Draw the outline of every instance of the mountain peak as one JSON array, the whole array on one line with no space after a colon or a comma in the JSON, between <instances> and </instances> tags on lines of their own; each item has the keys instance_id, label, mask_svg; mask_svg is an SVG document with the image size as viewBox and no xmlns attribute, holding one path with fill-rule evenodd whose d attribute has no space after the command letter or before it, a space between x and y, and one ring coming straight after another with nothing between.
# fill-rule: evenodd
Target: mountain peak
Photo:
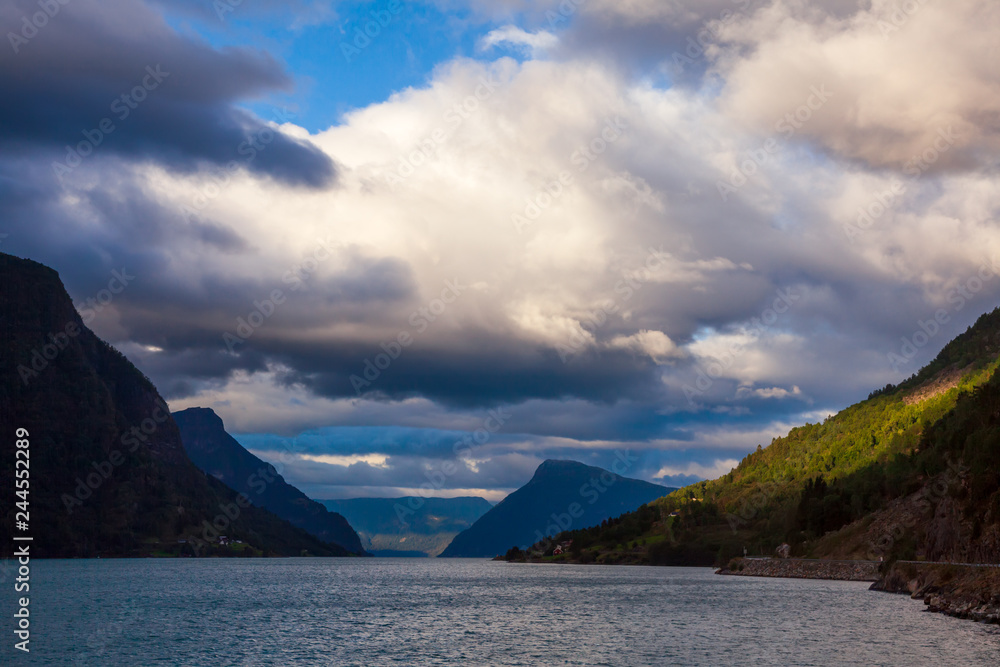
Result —
<instances>
[{"instance_id":1,"label":"mountain peak","mask_svg":"<svg viewBox=\"0 0 1000 667\"><path fill-rule=\"evenodd\" d=\"M571 460L565 460L549 459L542 462L538 467L533 475L532 479L543 479L554 476L559 476L569 474L578 474L588 470L592 467L580 462Z\"/></svg>"},{"instance_id":2,"label":"mountain peak","mask_svg":"<svg viewBox=\"0 0 1000 667\"><path fill-rule=\"evenodd\" d=\"M571 460L547 460L539 465L530 481L483 515L471 526L456 536L441 556L448 557L488 557L504 552L513 545L526 547L548 535L570 527L583 528L598 525L605 520L633 510L645 504L676 490L641 480L626 478L607 470Z\"/></svg>"},{"instance_id":3,"label":"mountain peak","mask_svg":"<svg viewBox=\"0 0 1000 667\"><path fill-rule=\"evenodd\" d=\"M0 363L0 392L6 408L0 412L0 430L11 435L21 425L44 424L44 438L36 438L39 456L31 458L31 498L36 507L47 508L44 521L34 523L33 557L147 556L156 553L194 555L233 554L211 536L211 523L221 507L235 507L238 493L199 471L182 446L181 433L154 385L122 353L90 331L55 271L39 263L0 253L0 317L4 335ZM264 554L298 555L304 551L318 555L346 554L346 550L331 546L252 504L235 516L227 516L226 533ZM0 469L0 489L14 489L14 465ZM15 513L5 511L0 518L0 533L13 534ZM14 438L8 437L0 447L6 460L14 460ZM57 353L39 358L45 346L58 347ZM12 547L0 544L0 555L11 555Z\"/></svg>"},{"instance_id":4,"label":"mountain peak","mask_svg":"<svg viewBox=\"0 0 1000 667\"><path fill-rule=\"evenodd\" d=\"M226 431L222 420L211 408L188 408L173 415L189 458L205 473L215 478L251 499L254 504L267 510L325 542L334 544L354 553L364 553L359 537L343 516L335 512L331 512L290 484L268 463L262 460L246 449Z\"/></svg>"},{"instance_id":5,"label":"mountain peak","mask_svg":"<svg viewBox=\"0 0 1000 667\"><path fill-rule=\"evenodd\" d=\"M224 424L222 418L210 408L198 407L193 407L184 410L172 413L175 421L183 421L192 425L220 430L224 430Z\"/></svg>"}]
</instances>

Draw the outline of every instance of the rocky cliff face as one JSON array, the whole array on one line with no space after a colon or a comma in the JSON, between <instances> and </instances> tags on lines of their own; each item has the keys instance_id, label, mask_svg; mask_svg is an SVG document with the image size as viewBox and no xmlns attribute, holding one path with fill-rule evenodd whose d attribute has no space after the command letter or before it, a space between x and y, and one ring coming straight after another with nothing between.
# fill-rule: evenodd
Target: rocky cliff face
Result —
<instances>
[{"instance_id":1,"label":"rocky cliff face","mask_svg":"<svg viewBox=\"0 0 1000 667\"><path fill-rule=\"evenodd\" d=\"M922 599L930 611L961 618L996 624L1000 624L1000 568L950 564L898 562L891 566L882 578L872 585L871 589L894 593L908 594L914 599Z\"/></svg>"},{"instance_id":2,"label":"rocky cliff face","mask_svg":"<svg viewBox=\"0 0 1000 667\"><path fill-rule=\"evenodd\" d=\"M364 552L358 535L343 516L306 497L301 491L286 482L274 467L258 458L245 449L225 431L223 421L213 410L206 408L192 408L174 414L188 456L201 470L247 496L254 505L264 508L325 542L336 544L353 553L360 554Z\"/></svg>"},{"instance_id":3,"label":"rocky cliff face","mask_svg":"<svg viewBox=\"0 0 1000 667\"><path fill-rule=\"evenodd\" d=\"M26 429L30 446L29 527L32 555L53 557L116 556L192 552L195 545L209 550L219 534L239 538L263 552L297 555L304 551L318 555L344 554L344 550L328 546L258 507L241 508L234 491L199 471L184 453L178 428L152 383L120 353L91 332L75 309L56 272L40 264L0 253L0 458L0 495L6 500L0 522L4 534L14 534L15 510L9 500L15 496L15 429ZM3 541L0 552L11 553L11 542Z\"/></svg>"},{"instance_id":4,"label":"rocky cliff face","mask_svg":"<svg viewBox=\"0 0 1000 667\"><path fill-rule=\"evenodd\" d=\"M905 487L913 491L890 500L867 516L821 538L814 549L817 555L836 558L884 558L888 560L918 560L975 563L1000 563L1000 371L996 371L987 383L961 393L953 408L936 422L927 426L917 449L894 462L896 469L906 472Z\"/></svg>"}]
</instances>

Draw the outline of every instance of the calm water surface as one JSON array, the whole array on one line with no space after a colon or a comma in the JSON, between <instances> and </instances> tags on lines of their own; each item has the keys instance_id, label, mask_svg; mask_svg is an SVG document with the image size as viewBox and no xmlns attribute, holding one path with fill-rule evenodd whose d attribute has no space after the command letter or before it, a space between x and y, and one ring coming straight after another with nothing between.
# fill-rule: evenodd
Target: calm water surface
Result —
<instances>
[{"instance_id":1,"label":"calm water surface","mask_svg":"<svg viewBox=\"0 0 1000 667\"><path fill-rule=\"evenodd\" d=\"M29 658L11 649L11 624L5 621L2 664L87 665L937 665L1000 665L1000 629L923 612L923 604L903 596L869 592L865 583L721 577L706 569L533 565L517 565L477 560L390 559L277 559L273 560L113 560L32 562L32 651ZM6 619L14 609L10 591L3 596Z\"/></svg>"}]
</instances>

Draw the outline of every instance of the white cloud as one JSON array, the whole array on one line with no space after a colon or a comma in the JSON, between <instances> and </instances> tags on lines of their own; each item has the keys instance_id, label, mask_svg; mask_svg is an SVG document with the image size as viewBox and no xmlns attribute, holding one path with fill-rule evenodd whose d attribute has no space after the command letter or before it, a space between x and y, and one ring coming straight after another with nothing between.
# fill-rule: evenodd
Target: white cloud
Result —
<instances>
[{"instance_id":1,"label":"white cloud","mask_svg":"<svg viewBox=\"0 0 1000 667\"><path fill-rule=\"evenodd\" d=\"M385 102L351 112L341 124L309 138L341 164L341 185L334 190L289 192L285 185L238 175L202 211L203 218L220 221L254 244L251 257L165 246L163 250L191 283L216 274L260 285L259 294L285 287L281 275L313 251L317 238L332 238L339 251L313 273L315 285L343 270L346 258L357 255L400 261L411 274L415 293L397 303L313 301L314 289L297 292L254 337L273 345L333 344L357 347L359 372L368 350L408 329L408 317L436 297L448 279L478 285L449 306L417 344L445 355L476 345L476 330L517 345L540 345L553 349L575 340L591 351L629 349L657 362L688 357L702 368L724 359L721 377L761 388L797 386L818 400L834 389L828 379L846 374L861 386L885 384L891 371L872 367L871 356L885 351L844 344L860 321L847 313L858 305L828 286L854 284L873 301L870 311L894 309L893 291L913 287L942 303L957 276L972 275L986 250L1000 251L993 221L1000 208L1000 185L986 173L933 175L911 183L895 205L851 243L843 230L897 175L824 160L805 162L794 144L776 155L728 202L718 198L716 184L769 134L755 134L729 110L736 86L717 101L684 88L659 89L594 60L516 62L502 58L491 64L458 59L439 69L426 89L405 89ZM370 407L356 401L316 399L303 390L300 405L269 409L241 418L241 428L259 428L270 419L285 424L298 413L306 424L337 423ZM178 210L204 189L204 175L186 177L144 166L145 188L159 201ZM804 276L803 299L762 336L746 334L749 319L760 316L790 275ZM841 358L809 352L831 342L796 330L814 317L827 318L833 345L844 346ZM224 397L212 389L184 401L249 400L246 392L271 393L256 383L230 384ZM664 248L664 261L630 287L651 248ZM694 381L680 367L665 374L664 386L679 388ZM615 116L627 127L615 142L597 141ZM726 64L739 86L751 85L735 60ZM614 311L601 327L590 324L605 306ZM519 233L512 219L531 212L531 223ZM240 313L212 313L230 328ZM555 196L548 192L561 173L570 177ZM708 337L697 335L705 321L716 325ZM602 151L582 160L593 145Z\"/></svg>"},{"instance_id":2,"label":"white cloud","mask_svg":"<svg viewBox=\"0 0 1000 667\"><path fill-rule=\"evenodd\" d=\"M906 168L907 163L940 141L939 131L950 129L954 136L954 147L934 166L970 167L1000 148L1000 129L994 121L1000 111L1000 69L984 65L995 51L995 31L1000 22L1000 6L989 0L957 0L946 4L930 2L899 3L894 0L874 0L869 7L835 19L820 12L802 11L803 2L781 0L720 28L721 42L742 47L723 52L717 64L726 82L723 103L729 114L771 133L780 119L804 106L814 91L824 87L833 95L816 109L798 131L836 154L880 167Z\"/></svg>"},{"instance_id":3,"label":"white cloud","mask_svg":"<svg viewBox=\"0 0 1000 667\"><path fill-rule=\"evenodd\" d=\"M507 25L490 32L480 40L479 47L483 51L498 46L506 46L525 50L531 55L538 55L558 45L558 37L552 33L544 30L532 33L513 25Z\"/></svg>"},{"instance_id":4,"label":"white cloud","mask_svg":"<svg viewBox=\"0 0 1000 667\"><path fill-rule=\"evenodd\" d=\"M563 435L583 422L668 415L688 408L680 390L710 368L715 382L699 402L714 414L745 415L739 402L807 396L824 405L841 403L896 378L882 361L893 344L948 302L948 294L999 249L1000 184L995 177L1000 90L992 40L1000 24L1000 6L982 2L928 3L885 38L875 20L892 9L888 2L772 2L760 7L724 2L599 1L585 6L573 20L614 17L617 23L585 25L602 50L574 51L569 45L575 25L552 33L508 25L487 35L481 44L553 51L559 60L455 60L438 67L424 88L402 90L383 102L352 111L322 133L285 124L284 131L317 145L340 165L340 184L328 190L306 190L239 172L198 214L247 241L246 252L192 246L167 234L149 252L194 298L156 310L164 325L188 324L185 337L225 350L217 331L229 330L273 289L285 289L287 302L254 333L253 344L282 361L215 381L192 380L191 394L173 404L215 406L235 432L297 431L333 424L397 424L476 429L475 414L421 396L395 401L320 397L288 376L320 372L296 355L323 345L352 358L335 379L357 372L392 339L454 279L469 286L403 354L436 354L435 383L468 382L459 354L478 357L501 377L519 361L527 368L573 339L590 354L616 357L664 379L646 406L583 401L569 379L561 400L536 400L521 383L508 400L528 400L533 411L558 415L531 423L548 438ZM108 238L125 243L88 203L97 181L108 201L126 201L133 190L161 206L173 225L184 226L180 211L206 192L206 173L181 174L142 163L134 180L101 178L84 166L66 178L64 198L51 204L88 232L106 223ZM667 87L614 59L634 41L667 62L675 49L644 32L659 25L684 41L735 4L745 16L717 26L717 45L703 61L711 79ZM780 118L808 102L811 87L825 85L834 94L767 158L726 202L718 196L718 184L759 151ZM408 291L378 299L379 273L360 273L355 300L328 285L360 260L393 262ZM921 179L909 179L904 163L950 124L957 142ZM307 288L293 293L282 277L316 249L318 239L333 239L331 257L314 268ZM795 288L802 299L761 334L749 327L785 288ZM860 235L850 239L844 232L899 179L906 187ZM236 311L212 305L214 285L239 285L247 296ZM140 360L171 356L168 340L144 330ZM713 433L696 440L704 448L733 447L732 433ZM636 280L651 247L664 249L664 262ZM129 318L115 316L105 325L116 339L130 335ZM790 417L759 428L761 437L796 423ZM612 142L604 134L617 117L626 127ZM653 444L674 451L692 441L663 439ZM530 451L540 440L526 436L518 446ZM518 231L515 215L531 221Z\"/></svg>"},{"instance_id":5,"label":"white cloud","mask_svg":"<svg viewBox=\"0 0 1000 667\"><path fill-rule=\"evenodd\" d=\"M343 467L347 467L360 462L368 464L370 466L384 468L388 459L386 455L376 454L331 455L321 455L299 454L299 459Z\"/></svg>"},{"instance_id":6,"label":"white cloud","mask_svg":"<svg viewBox=\"0 0 1000 667\"><path fill-rule=\"evenodd\" d=\"M690 462L685 465L679 466L664 466L654 475L654 479L663 479L668 477L683 476L692 476L704 479L714 479L726 474L735 468L740 462L733 459L728 459L724 460L716 459L709 466L694 462Z\"/></svg>"},{"instance_id":7,"label":"white cloud","mask_svg":"<svg viewBox=\"0 0 1000 667\"><path fill-rule=\"evenodd\" d=\"M749 386L741 386L737 391L737 398L753 397L765 399L783 399L794 396L801 396L802 392L798 386L793 386L790 390L779 387L763 387L755 389Z\"/></svg>"},{"instance_id":8,"label":"white cloud","mask_svg":"<svg viewBox=\"0 0 1000 667\"><path fill-rule=\"evenodd\" d=\"M680 356L681 352L669 337L660 331L643 330L630 336L621 336L614 338L608 343L608 347L626 349L648 356L658 364L666 363L670 359Z\"/></svg>"}]
</instances>

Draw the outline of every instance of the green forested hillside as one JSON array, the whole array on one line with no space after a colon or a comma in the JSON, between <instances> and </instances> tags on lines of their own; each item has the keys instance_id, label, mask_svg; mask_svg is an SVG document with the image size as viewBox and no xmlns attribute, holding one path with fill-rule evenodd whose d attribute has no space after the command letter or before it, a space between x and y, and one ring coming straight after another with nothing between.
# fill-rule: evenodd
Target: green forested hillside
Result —
<instances>
[{"instance_id":1,"label":"green forested hillside","mask_svg":"<svg viewBox=\"0 0 1000 667\"><path fill-rule=\"evenodd\" d=\"M1000 448L1000 430L995 426L1000 408L1000 375L997 371L1000 346L1000 311L983 315L975 325L947 345L933 362L905 382L874 391L869 398L817 424L807 424L746 456L736 469L719 479L691 485L653 503L650 508L608 522L605 527L563 535L561 539L574 539L572 558L610 562L719 563L744 552L769 554L786 541L797 555L866 557L887 556L977 558L992 558L995 526L1000 522L1000 496L997 492Z\"/></svg>"}]
</instances>

